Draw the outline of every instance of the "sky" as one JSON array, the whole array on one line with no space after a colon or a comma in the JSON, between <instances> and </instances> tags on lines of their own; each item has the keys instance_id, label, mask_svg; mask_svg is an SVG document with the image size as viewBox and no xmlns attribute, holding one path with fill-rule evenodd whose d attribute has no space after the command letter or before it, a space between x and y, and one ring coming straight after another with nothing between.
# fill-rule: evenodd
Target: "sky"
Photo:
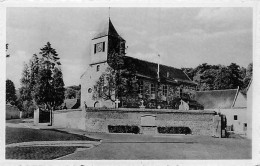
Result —
<instances>
[{"instance_id":1,"label":"sky","mask_svg":"<svg viewBox=\"0 0 260 166\"><path fill-rule=\"evenodd\" d=\"M113 24L117 31L126 41L127 50L126 51L127 55L148 61L157 62L178 68L185 67L195 67L203 63L207 63L213 65L228 65L232 62L244 67L252 62L253 34L252 23L253 25L252 8L238 7L231 8L226 7L218 8L207 7L201 8L179 8L168 7L170 8L110 8L110 17ZM80 85L80 77L85 71L90 59L90 42L92 38L103 23L108 20L109 14L109 8L92 8L88 7L76 8L7 8L6 27L6 40L9 45L8 53L12 56L6 59L6 77L14 82L16 88L20 88L20 81L24 63L27 63L34 53L38 54L41 48L49 41L54 49L55 48L61 60L63 76L65 86L76 85ZM160 53L160 59L157 58Z\"/></svg>"}]
</instances>

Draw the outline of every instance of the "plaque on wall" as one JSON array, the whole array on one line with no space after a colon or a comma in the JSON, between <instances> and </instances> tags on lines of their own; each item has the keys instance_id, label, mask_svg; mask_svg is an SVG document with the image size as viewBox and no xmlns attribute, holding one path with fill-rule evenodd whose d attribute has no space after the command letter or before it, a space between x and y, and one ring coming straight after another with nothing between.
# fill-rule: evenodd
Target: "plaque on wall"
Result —
<instances>
[{"instance_id":1,"label":"plaque on wall","mask_svg":"<svg viewBox=\"0 0 260 166\"><path fill-rule=\"evenodd\" d=\"M151 126L156 126L155 121L155 117L157 116L153 115L144 115L142 116L141 117L141 126L148 126L153 127Z\"/></svg>"}]
</instances>

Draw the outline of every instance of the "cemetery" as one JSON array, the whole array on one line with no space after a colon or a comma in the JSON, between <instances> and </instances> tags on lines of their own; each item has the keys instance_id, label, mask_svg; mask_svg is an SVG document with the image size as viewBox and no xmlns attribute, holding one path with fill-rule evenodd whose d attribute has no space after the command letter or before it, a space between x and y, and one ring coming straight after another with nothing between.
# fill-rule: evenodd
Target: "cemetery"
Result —
<instances>
[{"instance_id":1,"label":"cemetery","mask_svg":"<svg viewBox=\"0 0 260 166\"><path fill-rule=\"evenodd\" d=\"M210 136L221 137L221 130L225 128L225 123L221 128L221 118L223 122L222 116L218 115L214 111L196 110L183 110L161 109L153 109L131 108L88 108L81 110L82 109L72 110L60 110L54 111L53 120L53 125L59 127L64 127L85 130L83 131L90 132L96 132L109 133L113 132L124 133L145 134L150 135L156 135L164 133L167 134L181 134L204 135Z\"/></svg>"}]
</instances>

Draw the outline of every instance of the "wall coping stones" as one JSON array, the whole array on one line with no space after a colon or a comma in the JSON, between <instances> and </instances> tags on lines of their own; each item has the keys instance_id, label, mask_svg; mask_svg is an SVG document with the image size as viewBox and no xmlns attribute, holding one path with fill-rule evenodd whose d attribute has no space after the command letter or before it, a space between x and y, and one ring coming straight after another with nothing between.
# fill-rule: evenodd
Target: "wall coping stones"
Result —
<instances>
[{"instance_id":1,"label":"wall coping stones","mask_svg":"<svg viewBox=\"0 0 260 166\"><path fill-rule=\"evenodd\" d=\"M132 112L145 113L153 113L157 114L172 113L176 113L193 114L217 114L216 111L210 110L184 110L166 109L149 109L131 108L100 108L88 107L86 110L86 112L108 112L106 111L115 112L120 112L124 113L128 112L128 113ZM82 109L67 109L65 110L57 110L53 111L54 114L59 113L64 113L71 112L82 111Z\"/></svg>"},{"instance_id":2,"label":"wall coping stones","mask_svg":"<svg viewBox=\"0 0 260 166\"><path fill-rule=\"evenodd\" d=\"M53 112L54 114L59 113L65 113L70 112L83 111L80 109L67 109L65 110L54 110Z\"/></svg>"},{"instance_id":3,"label":"wall coping stones","mask_svg":"<svg viewBox=\"0 0 260 166\"><path fill-rule=\"evenodd\" d=\"M120 112L124 113L128 112L128 113L132 112L145 113L154 113L158 114L162 113L175 113L198 114L216 114L216 112L215 111L205 110L184 110L166 109L149 109L131 108L95 108L90 107L86 109L86 112L104 112L108 111L115 112Z\"/></svg>"}]
</instances>

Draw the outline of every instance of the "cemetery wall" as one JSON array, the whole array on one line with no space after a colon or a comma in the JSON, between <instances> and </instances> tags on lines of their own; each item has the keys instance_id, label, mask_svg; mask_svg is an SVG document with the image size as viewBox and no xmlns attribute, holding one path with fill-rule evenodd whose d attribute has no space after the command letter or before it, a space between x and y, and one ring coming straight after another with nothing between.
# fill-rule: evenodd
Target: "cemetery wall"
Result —
<instances>
[{"instance_id":1,"label":"cemetery wall","mask_svg":"<svg viewBox=\"0 0 260 166\"><path fill-rule=\"evenodd\" d=\"M186 111L163 109L131 109L125 108L115 109L93 108L89 108L84 111L78 110L56 111L54 113L54 125L57 126L80 129L91 132L103 132L108 133L108 125L113 126L138 126L142 131L143 127L187 127L191 129L191 134L196 135L205 135L212 136L216 130L214 123L215 123L215 111L192 110Z\"/></svg>"}]
</instances>

